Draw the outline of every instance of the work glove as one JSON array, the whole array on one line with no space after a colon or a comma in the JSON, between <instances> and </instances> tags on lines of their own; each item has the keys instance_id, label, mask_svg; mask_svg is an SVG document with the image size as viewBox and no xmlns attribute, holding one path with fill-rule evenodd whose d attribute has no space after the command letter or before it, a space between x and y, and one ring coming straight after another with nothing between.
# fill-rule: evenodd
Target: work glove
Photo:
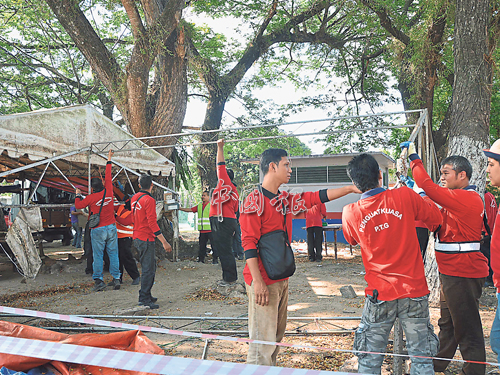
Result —
<instances>
[{"instance_id":1,"label":"work glove","mask_svg":"<svg viewBox=\"0 0 500 375\"><path fill-rule=\"evenodd\" d=\"M415 184L414 180L410 177L406 176L401 176L401 181L405 183L407 187L412 188L413 188L414 184Z\"/></svg>"},{"instance_id":2,"label":"work glove","mask_svg":"<svg viewBox=\"0 0 500 375\"><path fill-rule=\"evenodd\" d=\"M414 182L413 189L417 194L418 194L422 196L426 196L426 195L425 191L421 188L415 183Z\"/></svg>"},{"instance_id":3,"label":"work glove","mask_svg":"<svg viewBox=\"0 0 500 375\"><path fill-rule=\"evenodd\" d=\"M400 146L401 149L407 148L408 150L408 155L417 154L414 142L407 141L401 143Z\"/></svg>"}]
</instances>

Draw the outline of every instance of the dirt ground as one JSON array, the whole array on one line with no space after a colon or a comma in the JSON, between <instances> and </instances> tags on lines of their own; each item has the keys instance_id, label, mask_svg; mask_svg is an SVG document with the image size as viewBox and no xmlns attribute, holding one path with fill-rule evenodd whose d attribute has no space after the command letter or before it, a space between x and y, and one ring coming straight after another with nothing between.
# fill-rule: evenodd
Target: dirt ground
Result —
<instances>
[{"instance_id":1,"label":"dirt ground","mask_svg":"<svg viewBox=\"0 0 500 375\"><path fill-rule=\"evenodd\" d=\"M91 276L85 274L85 261L78 258L82 255L70 247L64 247L58 242L44 244L46 259L44 269L33 281L24 282L7 258L0 257L0 303L5 306L19 307L56 313L98 315L118 314L137 306L139 286L132 286L130 277L126 274L121 289L116 291L109 287L104 291L96 293L91 291L93 284ZM359 249L354 248L352 256L348 247L339 246L338 259L333 258L333 244L321 264L308 262L305 243L294 243L293 247L296 251L297 271L290 281L288 313L290 317L360 317L364 300L364 272ZM237 261L240 285L226 297L217 286L217 281L221 279L221 267L208 262L203 264L190 260L175 262L165 260L159 263L152 292L158 299L159 309L136 312L135 316L202 317L245 317L247 313L247 301L244 292L242 272L245 261ZM359 324L356 320L331 322L313 321L305 326L303 322L290 321L286 330L295 332L348 329L347 333L296 335L287 335L283 341L327 348L352 349L353 335L352 330ZM353 354L328 351L293 349L282 349L278 357L278 366L338 371ZM165 350L166 354L186 357L201 358L205 348L205 341L176 336L147 333L148 337ZM231 321L227 320L202 322L182 320L160 320L161 326L192 331L230 331L247 331L245 320ZM245 362L247 344L224 341L210 341L206 349L205 359L236 362ZM489 345L489 334L496 307L495 289L485 287L481 301L481 313L486 342L487 360L494 362L496 358ZM3 319L39 326L53 326L53 322L4 317ZM350 284L358 296L352 299L341 297L340 288ZM431 320L437 334L438 307L431 307ZM136 320L126 320L131 323L158 326L153 320L144 318ZM445 374L458 374L461 364L452 363ZM386 358L383 373L391 373L391 360ZM72 252L77 259L66 260L68 252ZM105 273L105 282L112 280L109 273ZM487 373L498 369L488 366Z\"/></svg>"}]
</instances>

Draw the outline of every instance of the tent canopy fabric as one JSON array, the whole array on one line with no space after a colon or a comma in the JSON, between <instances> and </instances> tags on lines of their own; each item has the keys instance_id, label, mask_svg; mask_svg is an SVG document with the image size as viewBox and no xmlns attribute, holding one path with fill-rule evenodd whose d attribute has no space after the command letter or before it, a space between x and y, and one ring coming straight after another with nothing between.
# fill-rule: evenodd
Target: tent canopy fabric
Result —
<instances>
[{"instance_id":1,"label":"tent canopy fabric","mask_svg":"<svg viewBox=\"0 0 500 375\"><path fill-rule=\"evenodd\" d=\"M130 141L126 148L144 148L136 151L118 152L114 155L113 160L130 169L142 173L146 172L155 175L167 176L175 174L175 165L165 157L153 149L144 147L144 143L138 140L89 105L80 105L4 116L0 116L0 173L15 169L45 159L79 150L81 151L54 161L56 168L51 165L47 168L46 177L61 177L58 168L68 177L87 177L89 157L92 167L91 172L92 176L99 176L99 168L103 171L106 161L107 151L112 145L106 147L100 145L101 152L88 153L93 143L120 141ZM47 165L43 164L5 177L9 181L22 178L37 180ZM114 173L118 172L121 168L115 167Z\"/></svg>"}]
</instances>

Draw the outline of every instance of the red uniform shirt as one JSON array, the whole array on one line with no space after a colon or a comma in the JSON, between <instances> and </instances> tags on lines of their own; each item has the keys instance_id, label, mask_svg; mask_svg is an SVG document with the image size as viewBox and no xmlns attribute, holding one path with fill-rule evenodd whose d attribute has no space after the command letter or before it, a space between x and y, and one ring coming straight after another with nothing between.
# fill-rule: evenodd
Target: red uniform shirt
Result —
<instances>
[{"instance_id":1,"label":"red uniform shirt","mask_svg":"<svg viewBox=\"0 0 500 375\"><path fill-rule=\"evenodd\" d=\"M111 162L108 161L106 166L105 177L105 186L106 194L103 206L100 215L99 224L93 229L113 224L116 222L115 217L114 197L111 172L112 168ZM84 200L77 196L75 200L75 208L80 209L87 207L89 207L90 213L94 214L98 214L100 209L101 204L104 193L104 191L89 194Z\"/></svg>"},{"instance_id":2,"label":"red uniform shirt","mask_svg":"<svg viewBox=\"0 0 500 375\"><path fill-rule=\"evenodd\" d=\"M415 220L422 220L433 225L440 225L441 217L439 209L428 197L424 199L407 187L402 187L397 189L389 190L378 188L363 193L359 201L344 207L342 217L342 228L345 239L352 245L360 244L365 272L365 279L368 285L365 291L365 295L373 295L373 290L377 290L379 300L388 301L404 298L415 298L424 296L429 293L425 276L424 266L415 229Z\"/></svg>"},{"instance_id":3,"label":"red uniform shirt","mask_svg":"<svg viewBox=\"0 0 500 375\"><path fill-rule=\"evenodd\" d=\"M500 293L500 225L498 226L495 225L492 231L492 235L490 247L490 262L493 272L493 280L494 284L497 289L497 293ZM500 214L499 210L497 215Z\"/></svg>"},{"instance_id":4,"label":"red uniform shirt","mask_svg":"<svg viewBox=\"0 0 500 375\"><path fill-rule=\"evenodd\" d=\"M227 173L225 163L221 162L217 167L217 171L218 183L212 194L210 211L209 216L211 217L218 216L236 219L236 212L238 211L239 197L236 187L231 181Z\"/></svg>"},{"instance_id":5,"label":"red uniform shirt","mask_svg":"<svg viewBox=\"0 0 500 375\"><path fill-rule=\"evenodd\" d=\"M131 205L133 216L134 227L133 234L133 239L139 239L143 241L154 241L155 237L161 234L161 231L157 223L156 206L156 201L148 192L140 191L131 198Z\"/></svg>"},{"instance_id":6,"label":"red uniform shirt","mask_svg":"<svg viewBox=\"0 0 500 375\"><path fill-rule=\"evenodd\" d=\"M245 251L253 254L257 253L259 268L261 274L266 285L275 283L281 280L272 280L268 277L261 260L258 255L257 244L262 235L277 230L284 230L284 217L282 209L282 204L284 204L286 209L286 230L291 242L292 228L292 215L318 204L328 201L326 190L315 192L307 192L300 194L289 194L285 192L276 195L263 188L261 193L256 189L246 197L240 216L240 222L242 233L242 245ZM251 285L253 278L247 265L245 265L243 272L245 282L249 285ZM279 200L273 206L272 201L281 196L283 200Z\"/></svg>"},{"instance_id":7,"label":"red uniform shirt","mask_svg":"<svg viewBox=\"0 0 500 375\"><path fill-rule=\"evenodd\" d=\"M326 217L326 207L324 203L321 203L321 204L313 206L312 208L308 209L305 213L306 222L306 226L307 228L314 227L322 227L322 219Z\"/></svg>"},{"instance_id":8,"label":"red uniform shirt","mask_svg":"<svg viewBox=\"0 0 500 375\"><path fill-rule=\"evenodd\" d=\"M483 223L484 205L478 193L473 190L443 188L433 182L425 170L420 159L415 159L411 163L413 177L417 185L425 191L429 198L441 206L442 226L438 233L439 241L443 243L480 242ZM436 259L440 273L450 276L473 278L481 278L488 276L488 263L486 258L480 251L460 253L447 253L436 251ZM431 231L435 231L438 226L431 227L427 225Z\"/></svg>"}]
</instances>

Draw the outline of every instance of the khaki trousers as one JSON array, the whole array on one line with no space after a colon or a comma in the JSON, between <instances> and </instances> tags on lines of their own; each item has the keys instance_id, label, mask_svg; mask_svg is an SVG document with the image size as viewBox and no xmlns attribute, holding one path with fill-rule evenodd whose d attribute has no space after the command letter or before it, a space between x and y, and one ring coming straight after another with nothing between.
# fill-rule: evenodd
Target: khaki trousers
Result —
<instances>
[{"instance_id":1,"label":"khaki trousers","mask_svg":"<svg viewBox=\"0 0 500 375\"><path fill-rule=\"evenodd\" d=\"M255 303L254 285L249 286L246 284L247 294L249 298L248 319L249 335L250 339L277 342L281 341L285 333L287 320L288 292L288 279L267 286L269 291L269 305L265 306L260 306ZM279 351L279 346L250 343L247 358L247 364L251 364L272 366L276 366L276 358Z\"/></svg>"}]
</instances>

